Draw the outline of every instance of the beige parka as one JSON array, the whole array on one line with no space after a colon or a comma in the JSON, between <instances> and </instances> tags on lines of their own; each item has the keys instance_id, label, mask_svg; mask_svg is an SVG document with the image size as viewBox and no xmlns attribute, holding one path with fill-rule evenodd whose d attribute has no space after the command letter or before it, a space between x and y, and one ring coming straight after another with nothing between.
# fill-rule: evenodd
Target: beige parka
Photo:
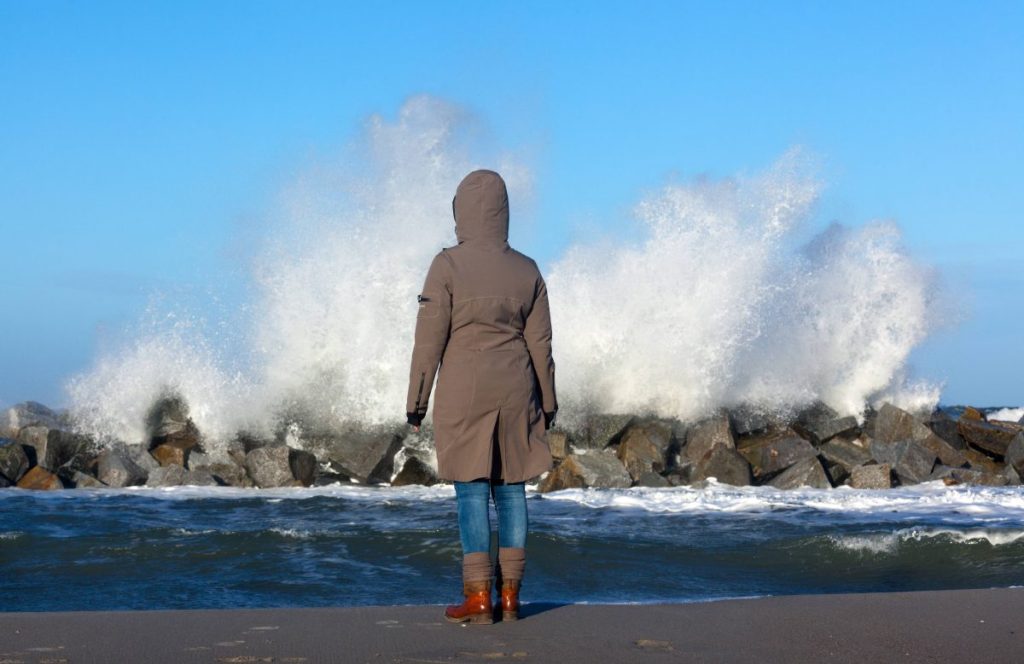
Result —
<instances>
[{"instance_id":1,"label":"beige parka","mask_svg":"<svg viewBox=\"0 0 1024 664\"><path fill-rule=\"evenodd\" d=\"M506 482L526 481L550 469L552 460L546 439L544 414L557 411L550 315L545 283L535 261L508 246L509 207L505 183L495 171L477 170L466 176L458 187L453 203L458 245L444 249L432 260L419 301L406 411L414 421L425 416L438 366L433 421L440 478L456 482L498 476Z\"/></svg>"}]
</instances>

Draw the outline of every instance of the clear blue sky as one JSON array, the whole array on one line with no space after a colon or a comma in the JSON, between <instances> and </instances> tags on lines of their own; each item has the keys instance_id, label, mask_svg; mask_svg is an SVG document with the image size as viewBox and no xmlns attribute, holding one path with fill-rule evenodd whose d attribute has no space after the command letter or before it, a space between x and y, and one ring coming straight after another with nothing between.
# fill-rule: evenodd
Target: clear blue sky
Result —
<instances>
[{"instance_id":1,"label":"clear blue sky","mask_svg":"<svg viewBox=\"0 0 1024 664\"><path fill-rule=\"evenodd\" d=\"M528 147L536 177L536 235L525 249L543 263L557 256L570 240L574 219L620 220L640 194L674 175L725 175L764 168L791 146L801 144L821 158L828 183L822 210L850 225L881 217L898 220L913 255L940 268L947 286L971 314L966 321L937 335L913 354L915 374L947 382L944 401L1006 406L1024 404L1024 218L1024 2L941 2L393 3L283 2L65 3L0 1L0 404L32 399L60 405L63 378L90 365L99 338L136 320L151 290L200 286L223 263L239 220L263 211L281 184L313 154L329 153L344 143L369 113L393 114L409 94L430 93L467 107L484 119L498 144Z\"/></svg>"}]
</instances>

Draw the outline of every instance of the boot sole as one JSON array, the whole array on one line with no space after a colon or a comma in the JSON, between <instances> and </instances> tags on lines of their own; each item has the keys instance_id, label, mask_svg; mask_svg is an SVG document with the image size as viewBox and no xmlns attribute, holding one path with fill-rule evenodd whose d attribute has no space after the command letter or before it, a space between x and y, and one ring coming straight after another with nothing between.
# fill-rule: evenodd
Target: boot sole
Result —
<instances>
[{"instance_id":1,"label":"boot sole","mask_svg":"<svg viewBox=\"0 0 1024 664\"><path fill-rule=\"evenodd\" d=\"M491 615L480 614L476 614L460 618L455 618L445 615L445 619L449 622L457 624L491 625L495 622Z\"/></svg>"},{"instance_id":2,"label":"boot sole","mask_svg":"<svg viewBox=\"0 0 1024 664\"><path fill-rule=\"evenodd\" d=\"M503 612L502 616L502 620L506 622L511 621L516 621L520 618L517 612Z\"/></svg>"}]
</instances>

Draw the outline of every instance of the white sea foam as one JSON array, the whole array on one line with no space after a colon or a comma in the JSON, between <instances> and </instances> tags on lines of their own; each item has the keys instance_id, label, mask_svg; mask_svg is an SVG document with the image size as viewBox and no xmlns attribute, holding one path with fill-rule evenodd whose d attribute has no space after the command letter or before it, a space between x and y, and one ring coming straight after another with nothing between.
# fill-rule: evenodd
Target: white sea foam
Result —
<instances>
[{"instance_id":1,"label":"white sea foam","mask_svg":"<svg viewBox=\"0 0 1024 664\"><path fill-rule=\"evenodd\" d=\"M20 531L7 531L5 532L0 532L0 540L13 540L19 538L24 534Z\"/></svg>"},{"instance_id":2,"label":"white sea foam","mask_svg":"<svg viewBox=\"0 0 1024 664\"><path fill-rule=\"evenodd\" d=\"M750 486L738 487L719 483L712 478L705 487L677 487L665 489L634 488L628 489L570 489L542 495L544 500L569 502L592 508L621 508L663 513L700 513L812 511L827 513L859 513L869 515L888 515L894 518L905 515L944 516L955 514L970 514L986 519L1008 518L1020 521L1024 508L1024 491L1020 487L946 486L940 480L912 486L880 490L850 488L845 486L834 489L801 489L781 490L766 486Z\"/></svg>"},{"instance_id":3,"label":"white sea foam","mask_svg":"<svg viewBox=\"0 0 1024 664\"><path fill-rule=\"evenodd\" d=\"M1003 408L987 414L986 416L988 420L994 420L1018 422L1024 417L1024 407L1020 407L1018 408Z\"/></svg>"},{"instance_id":4,"label":"white sea foam","mask_svg":"<svg viewBox=\"0 0 1024 664\"><path fill-rule=\"evenodd\" d=\"M821 398L845 413L859 414L867 402L883 397L907 405L932 405L938 400L935 386L903 380L907 355L929 330L930 274L904 253L896 226L883 221L852 229L834 225L803 244L820 187L794 151L759 175L670 185L641 201L636 208L642 237L638 244L613 238L602 244L574 246L548 270L563 422L584 411L648 411L689 420L719 406L749 403L782 410ZM432 254L455 241L450 200L460 177L480 165L498 168L509 183L514 224L530 184L529 171L516 161L484 149L471 132L476 120L457 108L426 96L406 102L393 121L374 116L338 163L312 167L283 192L251 260L254 298L208 321L172 303L154 304L132 342L101 354L92 368L67 383L78 428L99 437L141 442L145 412L158 396L170 390L183 396L212 449L240 429L269 434L287 417L314 428L335 428L352 422L369 425L398 421L403 410L416 297Z\"/></svg>"},{"instance_id":5,"label":"white sea foam","mask_svg":"<svg viewBox=\"0 0 1024 664\"><path fill-rule=\"evenodd\" d=\"M800 154L794 151L764 173L751 177L670 185L639 203L636 213L644 237L638 245L608 244L574 248L553 267L549 279L562 393L571 411L654 412L687 420L724 406L746 403L777 411L821 399L846 414L860 415L867 401L884 393L891 400L917 406L937 403L936 387L900 381L907 356L928 331L929 275L903 252L897 227L882 221L852 230L834 224L803 246L794 246L796 233L807 223L818 194L818 184L802 172Z\"/></svg>"}]
</instances>

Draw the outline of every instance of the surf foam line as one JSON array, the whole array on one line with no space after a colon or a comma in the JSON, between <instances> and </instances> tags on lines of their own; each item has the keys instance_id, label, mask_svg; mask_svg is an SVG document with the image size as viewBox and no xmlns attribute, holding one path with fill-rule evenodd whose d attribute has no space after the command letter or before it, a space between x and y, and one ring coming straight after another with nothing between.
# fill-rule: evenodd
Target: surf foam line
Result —
<instances>
[{"instance_id":1,"label":"surf foam line","mask_svg":"<svg viewBox=\"0 0 1024 664\"><path fill-rule=\"evenodd\" d=\"M850 535L827 535L827 540L836 548L844 550L877 554L892 553L896 552L900 546L908 542L916 542L943 541L957 544L976 545L985 544L995 547L1024 542L1024 529L972 528L962 529L940 528L904 528L893 532Z\"/></svg>"},{"instance_id":2,"label":"surf foam line","mask_svg":"<svg viewBox=\"0 0 1024 664\"><path fill-rule=\"evenodd\" d=\"M907 355L930 331L931 272L908 257L895 224L877 221L854 229L834 224L814 234L814 210L822 189L796 150L758 174L673 183L639 199L632 216L614 227L635 229L633 242L614 234L601 241L575 244L545 269L554 319L554 344L564 424L586 412L630 412L693 419L717 408L749 403L767 410L790 410L820 398L844 414L860 415L866 404L886 399L909 408L936 404L938 388L904 380ZM471 115L443 100L422 96L406 101L393 120L373 115L338 159L304 170L281 194L249 258L251 297L242 303L222 304L215 293L195 311L170 296L157 298L126 342L100 354L91 368L69 379L67 389L76 428L101 439L143 442L146 411L162 395L171 391L184 398L211 452L224 447L239 430L267 436L294 422L302 432L397 423L402 416L418 291L433 254L455 243L450 197L463 174L484 165L501 171L509 184L513 223L522 223L522 201L530 197L531 173L519 159L488 147Z\"/></svg>"}]
</instances>

